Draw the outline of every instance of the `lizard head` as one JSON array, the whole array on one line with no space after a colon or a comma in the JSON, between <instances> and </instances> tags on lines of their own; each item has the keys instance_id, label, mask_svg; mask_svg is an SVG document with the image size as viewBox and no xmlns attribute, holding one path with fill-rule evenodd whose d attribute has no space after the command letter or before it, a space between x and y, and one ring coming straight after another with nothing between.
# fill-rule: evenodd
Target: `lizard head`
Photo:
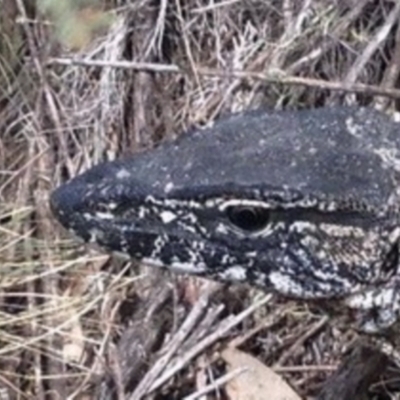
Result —
<instances>
[{"instance_id":1,"label":"lizard head","mask_svg":"<svg viewBox=\"0 0 400 400\"><path fill-rule=\"evenodd\" d=\"M392 171L384 166L381 155L376 152L386 141L392 146L395 129L392 122L380 114L354 108L332 108L312 111L275 113L251 112L231 116L206 129L185 134L176 140L128 158L98 165L58 188L51 196L51 209L63 225L88 242L94 242L111 251L121 252L145 263L178 271L226 281L243 281L291 296L303 298L339 297L380 281L384 281L397 272L398 256L398 221L391 212L395 187Z\"/></svg>"}]
</instances>

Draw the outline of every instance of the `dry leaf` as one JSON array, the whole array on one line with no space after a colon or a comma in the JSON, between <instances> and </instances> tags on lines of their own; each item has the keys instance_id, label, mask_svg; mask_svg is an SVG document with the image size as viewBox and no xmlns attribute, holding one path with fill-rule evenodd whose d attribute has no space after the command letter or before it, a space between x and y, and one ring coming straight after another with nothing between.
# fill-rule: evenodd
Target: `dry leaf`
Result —
<instances>
[{"instance_id":1,"label":"dry leaf","mask_svg":"<svg viewBox=\"0 0 400 400\"><path fill-rule=\"evenodd\" d=\"M221 355L227 364L227 368L228 372L240 368L247 367L248 370L237 376L226 384L226 390L230 400L263 400L267 399L280 400L302 400L287 383L277 374L255 358L248 354L240 351L234 348L227 348Z\"/></svg>"}]
</instances>

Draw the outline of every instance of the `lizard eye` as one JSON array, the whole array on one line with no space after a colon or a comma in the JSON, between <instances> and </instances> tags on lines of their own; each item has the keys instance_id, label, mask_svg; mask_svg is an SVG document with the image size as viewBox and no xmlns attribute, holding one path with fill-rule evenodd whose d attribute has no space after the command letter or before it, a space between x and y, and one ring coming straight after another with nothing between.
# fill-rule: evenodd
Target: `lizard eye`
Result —
<instances>
[{"instance_id":1,"label":"lizard eye","mask_svg":"<svg viewBox=\"0 0 400 400\"><path fill-rule=\"evenodd\" d=\"M269 212L267 209L259 207L237 206L231 206L226 209L227 216L230 222L237 227L245 231L253 232L258 231L262 229L268 224L269 220Z\"/></svg>"}]
</instances>

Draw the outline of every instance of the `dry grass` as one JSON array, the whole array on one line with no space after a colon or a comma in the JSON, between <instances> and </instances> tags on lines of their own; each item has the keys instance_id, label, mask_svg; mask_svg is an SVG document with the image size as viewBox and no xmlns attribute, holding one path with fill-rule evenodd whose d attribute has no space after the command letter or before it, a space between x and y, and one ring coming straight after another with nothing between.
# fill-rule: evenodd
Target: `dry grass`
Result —
<instances>
[{"instance_id":1,"label":"dry grass","mask_svg":"<svg viewBox=\"0 0 400 400\"><path fill-rule=\"evenodd\" d=\"M47 208L48 192L57 185L99 161L146 148L163 138L169 138L195 124L204 124L225 112L257 107L282 108L313 107L336 103L354 103L378 107L394 114L398 111L400 54L400 2L386 0L299 0L269 1L143 0L118 2L118 7L110 0L76 9L73 29L82 33L66 39L59 34L60 20L51 13L27 8L22 0L4 2L1 17L19 22L10 26L0 24L1 45L0 86L0 392L10 399L113 399L140 399L149 391L155 399L183 398L223 375L225 367L217 351L230 344L246 350L282 373L302 396L311 396L317 392L320 383L339 361L343 350L354 340L356 334L328 322L318 308L268 297L256 310L257 293L245 288L204 285L191 278L163 276L159 272L117 260L85 248L58 227ZM223 388L206 398L227 398ZM101 17L107 24L95 25Z\"/></svg>"}]
</instances>

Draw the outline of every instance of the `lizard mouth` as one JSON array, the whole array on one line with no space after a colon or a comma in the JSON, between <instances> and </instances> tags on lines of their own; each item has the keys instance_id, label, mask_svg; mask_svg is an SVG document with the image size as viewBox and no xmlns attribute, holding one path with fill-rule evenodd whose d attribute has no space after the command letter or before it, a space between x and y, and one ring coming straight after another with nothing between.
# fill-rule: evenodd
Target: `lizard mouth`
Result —
<instances>
[{"instance_id":1,"label":"lizard mouth","mask_svg":"<svg viewBox=\"0 0 400 400\"><path fill-rule=\"evenodd\" d=\"M117 205L117 200L113 202L108 194L116 194L116 187L106 180L92 181L91 170L56 189L50 196L50 207L53 214L62 226L87 243L93 243L112 251L126 252L126 240L125 236L132 234L137 228L135 221L129 220L124 221L118 219L118 216L113 213L113 204ZM146 239L150 240L150 234Z\"/></svg>"},{"instance_id":2,"label":"lizard mouth","mask_svg":"<svg viewBox=\"0 0 400 400\"><path fill-rule=\"evenodd\" d=\"M112 200L106 196L103 197L103 207L99 207L99 200L102 193L98 186L95 192L88 189L87 185L75 179L52 192L50 200L50 208L61 225L88 243L96 244L105 249L143 262L149 265L197 275L207 275L209 271L205 260L199 252L202 248L202 242L185 238L175 232L171 234L165 229L159 228L151 216L147 215L140 219L140 206L135 207L131 205L128 213L119 214L121 206L121 198ZM111 188L111 183L107 192L116 193L115 186ZM114 210L112 204L119 204ZM225 254L221 251L221 258ZM164 214L164 219L168 218Z\"/></svg>"},{"instance_id":3,"label":"lizard mouth","mask_svg":"<svg viewBox=\"0 0 400 400\"><path fill-rule=\"evenodd\" d=\"M90 240L88 231L93 228L95 219L109 222L116 219L117 212L116 208L120 208L127 204L133 211L136 203L140 204L142 193L149 193L150 189L141 184L139 180L134 178L134 171L128 173L125 160L118 160L97 165L67 182L54 190L50 197L50 207L52 212L58 221L67 229L71 230L86 241Z\"/></svg>"},{"instance_id":4,"label":"lizard mouth","mask_svg":"<svg viewBox=\"0 0 400 400\"><path fill-rule=\"evenodd\" d=\"M78 223L82 216L81 209L82 211L82 204L87 194L87 187L83 184L74 184L68 183L61 186L52 193L50 197L50 207L52 212L58 221L67 229L75 230L79 223Z\"/></svg>"}]
</instances>

